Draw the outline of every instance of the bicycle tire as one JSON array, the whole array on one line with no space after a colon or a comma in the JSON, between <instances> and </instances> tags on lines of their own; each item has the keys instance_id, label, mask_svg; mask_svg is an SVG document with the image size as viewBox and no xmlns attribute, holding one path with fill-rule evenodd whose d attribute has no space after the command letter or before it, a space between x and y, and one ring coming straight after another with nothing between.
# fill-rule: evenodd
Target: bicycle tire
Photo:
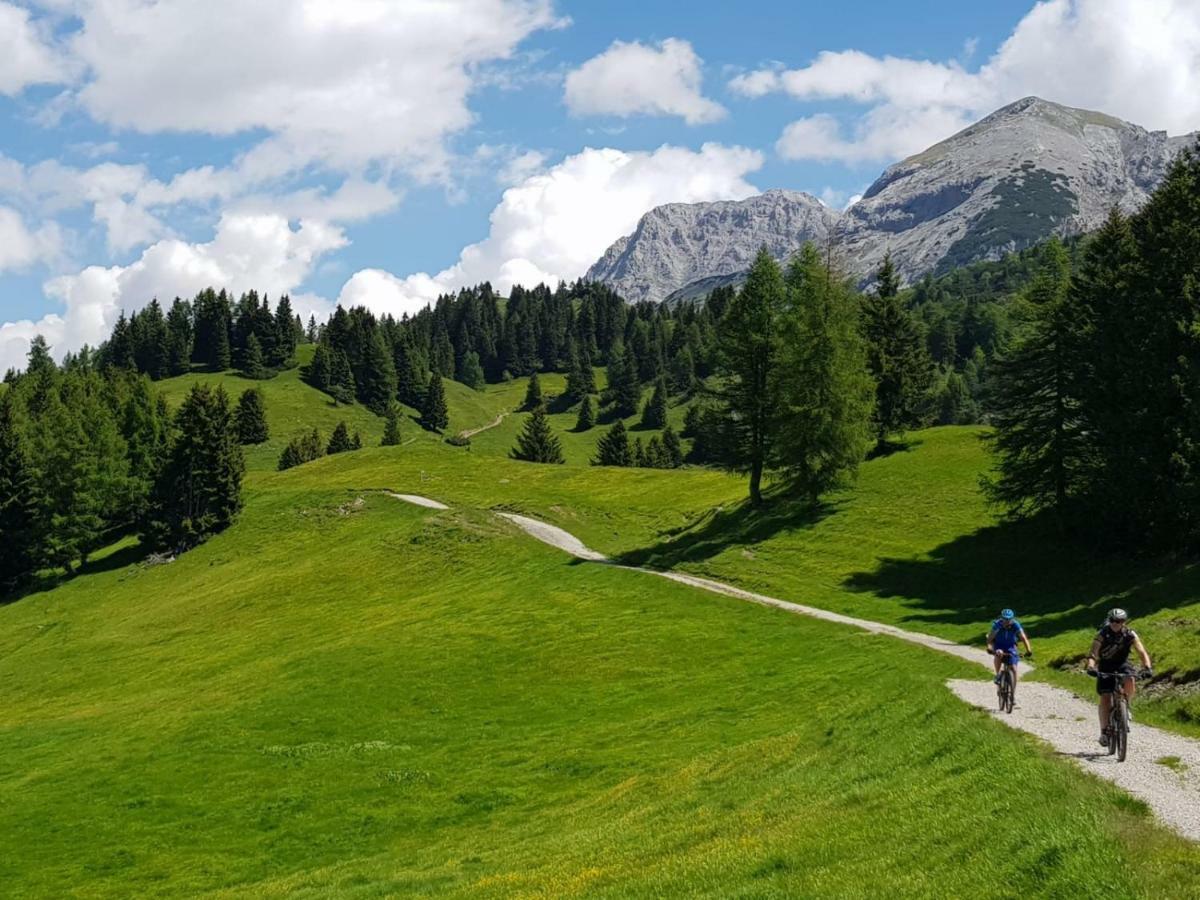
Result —
<instances>
[{"instance_id":1,"label":"bicycle tire","mask_svg":"<svg viewBox=\"0 0 1200 900\"><path fill-rule=\"evenodd\" d=\"M1015 697L1017 685L1015 676L1015 672L1011 672L1009 680L1009 689L1008 708L1007 712L1011 714L1015 705Z\"/></svg>"},{"instance_id":2,"label":"bicycle tire","mask_svg":"<svg viewBox=\"0 0 1200 900\"><path fill-rule=\"evenodd\" d=\"M1116 752L1118 762L1125 762L1127 755L1128 739L1127 701L1122 696L1116 707L1116 732L1113 739L1117 745Z\"/></svg>"}]
</instances>

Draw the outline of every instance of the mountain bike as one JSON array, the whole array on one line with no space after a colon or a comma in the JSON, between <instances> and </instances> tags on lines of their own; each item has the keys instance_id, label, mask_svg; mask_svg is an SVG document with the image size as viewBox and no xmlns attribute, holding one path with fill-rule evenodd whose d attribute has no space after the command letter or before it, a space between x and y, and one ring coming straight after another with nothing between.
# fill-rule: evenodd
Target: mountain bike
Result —
<instances>
[{"instance_id":1,"label":"mountain bike","mask_svg":"<svg viewBox=\"0 0 1200 900\"><path fill-rule=\"evenodd\" d=\"M1127 756L1128 738L1130 727L1129 699L1125 692L1124 684L1125 678L1136 679L1144 676L1144 672L1125 672L1105 673L1096 671L1088 673L1093 677L1113 679L1112 699L1110 706L1109 723L1104 732L1108 736L1107 749L1109 755L1117 755L1117 762L1124 762Z\"/></svg>"},{"instance_id":2,"label":"mountain bike","mask_svg":"<svg viewBox=\"0 0 1200 900\"><path fill-rule=\"evenodd\" d=\"M1000 681L997 688L999 711L1011 714L1014 707L1017 682L1015 670L1015 654L1011 651L1007 651L1000 675Z\"/></svg>"}]
</instances>

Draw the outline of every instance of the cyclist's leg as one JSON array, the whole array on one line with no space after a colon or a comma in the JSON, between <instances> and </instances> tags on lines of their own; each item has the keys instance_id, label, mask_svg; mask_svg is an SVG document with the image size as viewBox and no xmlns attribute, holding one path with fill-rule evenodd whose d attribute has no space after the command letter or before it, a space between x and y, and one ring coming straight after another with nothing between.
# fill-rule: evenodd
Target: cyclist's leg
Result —
<instances>
[{"instance_id":1,"label":"cyclist's leg","mask_svg":"<svg viewBox=\"0 0 1200 900\"><path fill-rule=\"evenodd\" d=\"M1013 681L1014 689L1019 679L1019 658L1015 651L1011 651L1009 658L1012 664Z\"/></svg>"},{"instance_id":2,"label":"cyclist's leg","mask_svg":"<svg viewBox=\"0 0 1200 900\"><path fill-rule=\"evenodd\" d=\"M1111 708L1112 694L1109 692L1100 693L1099 706L1099 721L1101 732L1104 732L1108 727Z\"/></svg>"}]
</instances>

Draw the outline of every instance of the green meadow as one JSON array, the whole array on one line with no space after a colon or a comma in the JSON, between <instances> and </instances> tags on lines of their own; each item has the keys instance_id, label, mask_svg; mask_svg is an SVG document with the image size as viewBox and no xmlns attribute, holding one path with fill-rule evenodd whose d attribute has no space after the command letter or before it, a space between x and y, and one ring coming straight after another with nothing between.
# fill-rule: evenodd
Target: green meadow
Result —
<instances>
[{"instance_id":1,"label":"green meadow","mask_svg":"<svg viewBox=\"0 0 1200 900\"><path fill-rule=\"evenodd\" d=\"M290 372L263 383L273 439L249 453L245 512L232 528L168 565L146 565L128 540L99 555L80 576L0 608L0 891L13 896L573 896L1200 896L1200 849L1159 828L1142 805L952 697L943 681L982 673L967 663L883 638L746 604L614 567L578 563L512 529L491 512L508 508L547 518L622 561L700 572L778 596L967 641L977 640L999 606L1014 605L1032 633L1043 674L1085 690L1092 683L1069 670L1107 605L1129 606L1161 670L1196 677L1200 599L1191 569L1065 553L1038 524L997 524L976 492L986 461L976 428L935 429L912 435L906 450L865 464L856 483L813 512L775 496L762 512L745 507L743 480L710 470L612 470L585 465L598 431L563 437L567 466L535 466L506 459L523 413L455 448L406 421L403 446L378 448L383 423L359 407L334 407ZM316 425L326 436L339 419L362 432L368 448L275 473L277 452L296 431ZM452 432L483 425L521 404L523 380L475 392L448 383ZM1142 701L1140 717L1194 732L1200 705L1180 691ZM447 513L415 508L385 496L387 490L424 494L452 505ZM192 376L163 383L174 400L197 378ZM575 423L570 410L551 416L557 430ZM232 395L251 382L220 375Z\"/></svg>"}]
</instances>

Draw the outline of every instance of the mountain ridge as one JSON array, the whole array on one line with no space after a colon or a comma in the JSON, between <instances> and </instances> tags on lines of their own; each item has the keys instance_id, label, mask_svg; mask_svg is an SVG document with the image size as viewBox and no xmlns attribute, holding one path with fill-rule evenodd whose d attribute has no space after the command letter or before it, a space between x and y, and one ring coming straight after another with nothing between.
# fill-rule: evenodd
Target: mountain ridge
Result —
<instances>
[{"instance_id":1,"label":"mountain ridge","mask_svg":"<svg viewBox=\"0 0 1200 900\"><path fill-rule=\"evenodd\" d=\"M886 168L857 202L844 211L833 210L805 192L774 189L741 201L664 205L646 212L633 232L616 241L588 271L587 279L605 282L633 302L700 295L705 284L733 283L762 245L782 260L809 240L832 247L851 276L864 283L889 251L904 282L982 259L995 259L1056 234L1066 236L1095 230L1113 205L1131 213L1142 206L1178 152L1195 140L1196 132L1174 138L1096 111L1075 108L1028 96L1001 108L959 132Z\"/></svg>"}]
</instances>

